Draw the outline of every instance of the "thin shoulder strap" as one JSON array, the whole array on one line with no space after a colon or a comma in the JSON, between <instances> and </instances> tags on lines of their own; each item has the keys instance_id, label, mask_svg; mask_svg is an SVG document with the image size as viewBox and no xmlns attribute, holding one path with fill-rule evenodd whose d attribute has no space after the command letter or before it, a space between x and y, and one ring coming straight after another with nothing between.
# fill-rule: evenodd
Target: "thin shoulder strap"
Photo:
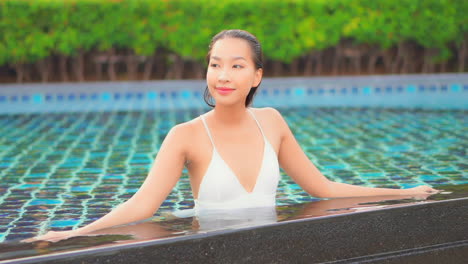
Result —
<instances>
[{"instance_id":1,"label":"thin shoulder strap","mask_svg":"<svg viewBox=\"0 0 468 264\"><path fill-rule=\"evenodd\" d=\"M214 149L216 149L215 146L214 142L211 135L210 131L205 119L205 114L204 114L200 116L205 128L211 142Z\"/></svg>"},{"instance_id":2,"label":"thin shoulder strap","mask_svg":"<svg viewBox=\"0 0 468 264\"><path fill-rule=\"evenodd\" d=\"M261 126L259 122L256 118L252 111L250 110L252 109L247 108L248 111L252 116L256 122L258 126L263 137L265 137L264 133Z\"/></svg>"}]
</instances>

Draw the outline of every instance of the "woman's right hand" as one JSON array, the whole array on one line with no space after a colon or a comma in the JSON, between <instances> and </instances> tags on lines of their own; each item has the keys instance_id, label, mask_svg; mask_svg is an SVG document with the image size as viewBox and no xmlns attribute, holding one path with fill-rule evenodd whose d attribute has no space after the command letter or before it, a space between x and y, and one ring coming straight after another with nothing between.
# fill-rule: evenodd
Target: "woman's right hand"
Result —
<instances>
[{"instance_id":1,"label":"woman's right hand","mask_svg":"<svg viewBox=\"0 0 468 264\"><path fill-rule=\"evenodd\" d=\"M31 238L22 240L21 242L28 242L43 241L56 242L61 240L68 239L68 238L80 235L78 231L76 230L69 230L65 231L50 231L43 235L38 236Z\"/></svg>"}]
</instances>

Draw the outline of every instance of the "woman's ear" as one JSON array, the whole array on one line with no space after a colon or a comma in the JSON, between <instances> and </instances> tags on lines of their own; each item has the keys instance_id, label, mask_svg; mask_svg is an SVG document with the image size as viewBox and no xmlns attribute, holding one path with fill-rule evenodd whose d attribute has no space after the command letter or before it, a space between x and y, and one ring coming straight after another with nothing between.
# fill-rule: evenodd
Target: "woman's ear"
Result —
<instances>
[{"instance_id":1,"label":"woman's ear","mask_svg":"<svg viewBox=\"0 0 468 264\"><path fill-rule=\"evenodd\" d=\"M259 86L262 79L263 74L263 70L264 69L260 68L256 70L255 75L254 83L253 87L257 87Z\"/></svg>"}]
</instances>

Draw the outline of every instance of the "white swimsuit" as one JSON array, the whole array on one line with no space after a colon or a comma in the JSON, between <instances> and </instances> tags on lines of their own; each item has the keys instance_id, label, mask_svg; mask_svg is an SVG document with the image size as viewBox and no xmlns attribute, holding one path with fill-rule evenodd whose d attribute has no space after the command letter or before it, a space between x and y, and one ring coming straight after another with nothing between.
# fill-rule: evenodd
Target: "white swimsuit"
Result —
<instances>
[{"instance_id":1,"label":"white swimsuit","mask_svg":"<svg viewBox=\"0 0 468 264\"><path fill-rule=\"evenodd\" d=\"M202 229L215 229L233 221L241 224L247 222L250 224L255 224L267 222L276 222L275 199L278 183L280 178L279 167L277 156L273 148L266 138L258 121L249 108L248 110L258 125L264 141L264 146L262 164L253 189L250 193L242 186L235 174L223 159L217 150L208 126L203 115L201 117L203 123L212 144L212 158L205 174L200 184L198 198L194 200L195 205L193 214L185 214L175 213L176 216L189 216L196 215L200 223ZM249 150L249 146L247 144L244 149Z\"/></svg>"},{"instance_id":2,"label":"white swimsuit","mask_svg":"<svg viewBox=\"0 0 468 264\"><path fill-rule=\"evenodd\" d=\"M248 110L256 122L262 135L264 142L263 158L260 170L253 191L249 193L241 184L235 174L223 159L217 150L209 129L203 115L201 117L213 147L211 161L205 174L200 184L198 197L195 201L195 207L197 210L210 209L227 209L275 206L275 197L280 175L278 161L275 151L265 136L259 123L252 112ZM244 147L248 152L249 145Z\"/></svg>"}]
</instances>

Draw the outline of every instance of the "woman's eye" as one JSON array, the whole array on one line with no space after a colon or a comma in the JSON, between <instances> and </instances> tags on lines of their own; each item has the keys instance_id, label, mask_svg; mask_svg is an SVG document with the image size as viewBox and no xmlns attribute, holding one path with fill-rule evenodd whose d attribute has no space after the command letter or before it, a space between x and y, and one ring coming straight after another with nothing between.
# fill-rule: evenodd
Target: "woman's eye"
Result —
<instances>
[{"instance_id":1,"label":"woman's eye","mask_svg":"<svg viewBox=\"0 0 468 264\"><path fill-rule=\"evenodd\" d=\"M220 65L218 64L213 63L209 66L214 67L218 67Z\"/></svg>"},{"instance_id":2,"label":"woman's eye","mask_svg":"<svg viewBox=\"0 0 468 264\"><path fill-rule=\"evenodd\" d=\"M238 68L239 69L244 67L241 65L234 65L233 68Z\"/></svg>"}]
</instances>

